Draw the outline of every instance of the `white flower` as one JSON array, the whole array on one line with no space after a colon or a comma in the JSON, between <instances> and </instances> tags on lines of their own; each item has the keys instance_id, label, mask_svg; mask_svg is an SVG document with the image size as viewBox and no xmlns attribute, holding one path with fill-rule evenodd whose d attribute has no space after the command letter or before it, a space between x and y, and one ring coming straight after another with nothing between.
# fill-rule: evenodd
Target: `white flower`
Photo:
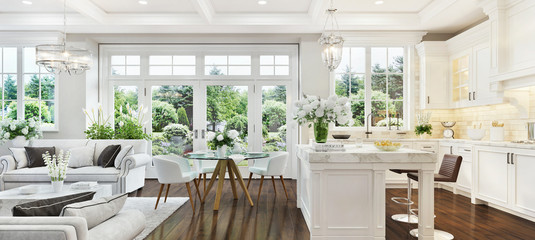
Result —
<instances>
[{"instance_id":1,"label":"white flower","mask_svg":"<svg viewBox=\"0 0 535 240\"><path fill-rule=\"evenodd\" d=\"M310 104L307 104L303 106L303 109L307 114L311 112L313 108L314 107Z\"/></svg>"},{"instance_id":2,"label":"white flower","mask_svg":"<svg viewBox=\"0 0 535 240\"><path fill-rule=\"evenodd\" d=\"M330 101L336 102L338 98L336 95L332 95L327 99Z\"/></svg>"},{"instance_id":3,"label":"white flower","mask_svg":"<svg viewBox=\"0 0 535 240\"><path fill-rule=\"evenodd\" d=\"M24 134L22 135L27 135L28 133L28 127L26 127L21 130L21 132Z\"/></svg>"},{"instance_id":4,"label":"white flower","mask_svg":"<svg viewBox=\"0 0 535 240\"><path fill-rule=\"evenodd\" d=\"M120 121L119 124L120 127L123 127L124 126L124 122L122 121Z\"/></svg>"},{"instance_id":5,"label":"white flower","mask_svg":"<svg viewBox=\"0 0 535 240\"><path fill-rule=\"evenodd\" d=\"M323 108L318 108L315 112L316 117L322 117L324 116L324 112Z\"/></svg>"},{"instance_id":6,"label":"white flower","mask_svg":"<svg viewBox=\"0 0 535 240\"><path fill-rule=\"evenodd\" d=\"M232 139L234 139L239 136L239 135L238 131L234 130L230 130L228 133L228 136Z\"/></svg>"},{"instance_id":7,"label":"white flower","mask_svg":"<svg viewBox=\"0 0 535 240\"><path fill-rule=\"evenodd\" d=\"M10 137L10 133L8 132L7 131L4 135L4 139L9 139Z\"/></svg>"},{"instance_id":8,"label":"white flower","mask_svg":"<svg viewBox=\"0 0 535 240\"><path fill-rule=\"evenodd\" d=\"M335 106L333 109L334 113L339 114L341 113L342 109L343 108L339 106Z\"/></svg>"},{"instance_id":9,"label":"white flower","mask_svg":"<svg viewBox=\"0 0 535 240\"><path fill-rule=\"evenodd\" d=\"M31 120L30 119L29 126L30 127L32 128L35 127L35 121Z\"/></svg>"},{"instance_id":10,"label":"white flower","mask_svg":"<svg viewBox=\"0 0 535 240\"><path fill-rule=\"evenodd\" d=\"M207 135L207 137L206 137L208 141L212 141L215 137L216 136L215 132L208 132Z\"/></svg>"},{"instance_id":11,"label":"white flower","mask_svg":"<svg viewBox=\"0 0 535 240\"><path fill-rule=\"evenodd\" d=\"M336 103L336 100L332 100L330 99L326 101L325 102L325 107L328 109L330 109L334 107Z\"/></svg>"},{"instance_id":12,"label":"white flower","mask_svg":"<svg viewBox=\"0 0 535 240\"><path fill-rule=\"evenodd\" d=\"M298 118L302 118L306 116L307 113L303 110L301 110L297 112L297 116Z\"/></svg>"},{"instance_id":13,"label":"white flower","mask_svg":"<svg viewBox=\"0 0 535 240\"><path fill-rule=\"evenodd\" d=\"M12 131L16 130L16 125L12 123L10 126L10 128Z\"/></svg>"},{"instance_id":14,"label":"white flower","mask_svg":"<svg viewBox=\"0 0 535 240\"><path fill-rule=\"evenodd\" d=\"M217 138L218 141L223 141L224 138L223 135L218 135Z\"/></svg>"},{"instance_id":15,"label":"white flower","mask_svg":"<svg viewBox=\"0 0 535 240\"><path fill-rule=\"evenodd\" d=\"M347 97L343 97L339 99L338 98L338 103L341 105L345 105L348 101L349 99Z\"/></svg>"}]
</instances>

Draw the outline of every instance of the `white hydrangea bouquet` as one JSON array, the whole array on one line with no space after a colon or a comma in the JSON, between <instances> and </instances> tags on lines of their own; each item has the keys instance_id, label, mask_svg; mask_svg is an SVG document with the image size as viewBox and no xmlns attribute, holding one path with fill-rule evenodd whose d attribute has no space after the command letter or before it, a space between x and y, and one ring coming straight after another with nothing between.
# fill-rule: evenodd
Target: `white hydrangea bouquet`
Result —
<instances>
[{"instance_id":1,"label":"white hydrangea bouquet","mask_svg":"<svg viewBox=\"0 0 535 240\"><path fill-rule=\"evenodd\" d=\"M42 134L40 124L35 118L31 118L27 120L14 120L8 118L0 121L0 141L4 142L8 140L12 140L18 136L22 136L29 140L33 140L42 137Z\"/></svg>"},{"instance_id":2,"label":"white hydrangea bouquet","mask_svg":"<svg viewBox=\"0 0 535 240\"><path fill-rule=\"evenodd\" d=\"M64 154L63 150L60 150L59 154L57 155L53 155L51 156L49 152L45 152L42 156L45 163L49 171L48 174L50 177L52 182L59 181L64 181L68 164L70 157L70 151L68 151Z\"/></svg>"},{"instance_id":3,"label":"white hydrangea bouquet","mask_svg":"<svg viewBox=\"0 0 535 240\"><path fill-rule=\"evenodd\" d=\"M295 103L296 109L294 120L296 120L300 125L308 123L310 128L312 123L314 123L314 133L316 142L321 143L325 143L327 139L329 123L335 122L342 126L350 126L354 124L354 120L352 118L352 114L349 99L346 97L331 96L327 99L322 99L315 96L306 96L301 100L300 100Z\"/></svg>"},{"instance_id":4,"label":"white hydrangea bouquet","mask_svg":"<svg viewBox=\"0 0 535 240\"><path fill-rule=\"evenodd\" d=\"M232 147L233 146L236 139L239 135L239 132L235 130L229 130L231 131L217 132L211 132L211 131L207 133L207 138L208 144L214 148L221 147L225 145L228 146Z\"/></svg>"}]
</instances>

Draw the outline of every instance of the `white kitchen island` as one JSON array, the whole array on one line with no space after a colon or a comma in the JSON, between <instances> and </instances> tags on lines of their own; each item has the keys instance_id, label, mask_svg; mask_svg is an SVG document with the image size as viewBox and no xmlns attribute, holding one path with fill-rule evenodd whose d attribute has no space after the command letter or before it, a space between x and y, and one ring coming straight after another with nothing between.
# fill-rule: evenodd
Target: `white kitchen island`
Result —
<instances>
[{"instance_id":1,"label":"white kitchen island","mask_svg":"<svg viewBox=\"0 0 535 240\"><path fill-rule=\"evenodd\" d=\"M365 145L361 148L349 147L343 152L315 152L311 145L298 145L297 155L298 159L297 205L301 210L310 231L311 239L335 240L340 239L385 239L386 226L385 219L385 172L391 169L418 169L419 179L418 185L419 191L418 197L419 217L419 239L433 240L434 220L434 175L436 155L432 153L416 150L403 148L394 152L386 152L377 150L373 145Z\"/></svg>"}]
</instances>

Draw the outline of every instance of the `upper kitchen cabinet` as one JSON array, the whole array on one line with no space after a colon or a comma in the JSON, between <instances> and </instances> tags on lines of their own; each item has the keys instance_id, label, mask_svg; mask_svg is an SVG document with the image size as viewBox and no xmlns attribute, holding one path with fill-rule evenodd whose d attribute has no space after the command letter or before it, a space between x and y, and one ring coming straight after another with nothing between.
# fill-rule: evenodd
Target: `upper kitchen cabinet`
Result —
<instances>
[{"instance_id":1,"label":"upper kitchen cabinet","mask_svg":"<svg viewBox=\"0 0 535 240\"><path fill-rule=\"evenodd\" d=\"M490 76L490 59L489 26L488 22L484 22L473 28L462 33L447 41L446 43L450 56L449 60L450 66L450 75L451 103L450 107L457 108L495 104L503 103L503 92L491 89Z\"/></svg>"},{"instance_id":2,"label":"upper kitchen cabinet","mask_svg":"<svg viewBox=\"0 0 535 240\"><path fill-rule=\"evenodd\" d=\"M493 89L499 90L506 89L511 89L535 85L535 53L535 44L535 25L531 23L535 22L535 1L531 0L487 0L482 2L482 6L484 11L488 16L490 40L490 80Z\"/></svg>"},{"instance_id":3,"label":"upper kitchen cabinet","mask_svg":"<svg viewBox=\"0 0 535 240\"><path fill-rule=\"evenodd\" d=\"M416 48L419 56L420 66L420 107L423 109L445 109L450 107L450 99L449 94L450 90L449 77L449 57L445 41L424 41L417 45Z\"/></svg>"}]
</instances>

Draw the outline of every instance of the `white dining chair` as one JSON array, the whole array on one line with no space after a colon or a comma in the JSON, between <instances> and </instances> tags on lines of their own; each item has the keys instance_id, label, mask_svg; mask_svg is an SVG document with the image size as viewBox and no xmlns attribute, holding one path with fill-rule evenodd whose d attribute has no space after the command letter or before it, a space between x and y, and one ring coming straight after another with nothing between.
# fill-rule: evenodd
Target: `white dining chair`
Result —
<instances>
[{"instance_id":1,"label":"white dining chair","mask_svg":"<svg viewBox=\"0 0 535 240\"><path fill-rule=\"evenodd\" d=\"M269 152L270 157L262 159L257 159L253 160L253 166L249 167L249 178L247 188L249 187L253 174L261 175L261 178L257 201L259 200L262 188L263 181L265 176L271 176L272 181L275 193L276 193L275 181L274 177L279 176L283 187L285 192L286 197L288 200L288 194L284 182L283 175L286 169L289 155L287 152Z\"/></svg>"},{"instance_id":2,"label":"white dining chair","mask_svg":"<svg viewBox=\"0 0 535 240\"><path fill-rule=\"evenodd\" d=\"M198 173L199 185L202 178L203 182L203 194L206 190L206 182L207 174L213 174L214 171L218 161L214 160L193 160L194 165Z\"/></svg>"},{"instance_id":3,"label":"white dining chair","mask_svg":"<svg viewBox=\"0 0 535 240\"><path fill-rule=\"evenodd\" d=\"M156 210L164 187L167 183L167 189L164 202L166 202L169 190L171 184L180 183L185 183L186 185L193 212L195 212L194 200L191 194L190 182L193 181L198 194L199 199L202 199L198 188L198 184L196 180L197 171L191 169L188 159L176 156L168 155L159 155L153 157L153 161L155 166L158 180L161 184L160 189L156 203L155 208Z\"/></svg>"}]
</instances>

